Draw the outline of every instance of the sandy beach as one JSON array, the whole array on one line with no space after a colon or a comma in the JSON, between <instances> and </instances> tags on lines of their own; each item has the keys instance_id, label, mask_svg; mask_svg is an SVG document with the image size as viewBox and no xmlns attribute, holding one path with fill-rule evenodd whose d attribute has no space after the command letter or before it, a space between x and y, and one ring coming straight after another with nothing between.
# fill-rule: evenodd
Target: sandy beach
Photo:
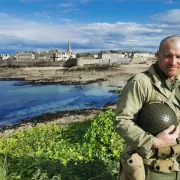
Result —
<instances>
[{"instance_id":1,"label":"sandy beach","mask_svg":"<svg viewBox=\"0 0 180 180\"><path fill-rule=\"evenodd\" d=\"M141 72L145 70L149 67L150 64L132 64L126 65L114 64L116 65L111 65L105 66L107 65L96 67L90 67L92 68L87 67L83 68L84 67L74 67L70 68L56 67L46 67L14 68L5 68L7 67L0 68L0 80L10 80L14 79L21 80L25 80L26 82L24 83L45 84L56 84L54 83L63 84L88 84L94 82L100 81L111 80L112 78L121 79L126 79L135 74Z\"/></svg>"},{"instance_id":2,"label":"sandy beach","mask_svg":"<svg viewBox=\"0 0 180 180\"><path fill-rule=\"evenodd\" d=\"M29 83L36 84L78 84L83 85L99 81L108 81L110 85L115 86L119 86L118 82L119 83L128 79L133 75L147 70L150 64L131 64L127 65L118 65L105 67L101 68L99 67L94 69L84 68L78 68L76 67L67 69L63 69L60 67L41 67L35 68L37 67L29 68L0 68L0 80L24 80L23 83L25 84ZM9 135L17 131L22 130L46 123L54 123L64 125L68 125L69 123L87 120L91 120L97 113L101 113L107 109L115 109L116 105L110 105L105 108L81 111L76 111L67 113L46 114L36 118L34 118L29 122L23 122L20 124L5 128L1 130L0 136L4 136Z\"/></svg>"}]
</instances>

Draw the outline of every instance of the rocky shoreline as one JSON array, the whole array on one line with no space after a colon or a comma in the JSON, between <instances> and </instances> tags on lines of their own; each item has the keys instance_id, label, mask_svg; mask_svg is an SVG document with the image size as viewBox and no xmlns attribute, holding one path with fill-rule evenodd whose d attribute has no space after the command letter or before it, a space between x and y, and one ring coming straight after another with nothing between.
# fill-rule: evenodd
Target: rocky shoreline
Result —
<instances>
[{"instance_id":1,"label":"rocky shoreline","mask_svg":"<svg viewBox=\"0 0 180 180\"><path fill-rule=\"evenodd\" d=\"M53 124L58 124L64 126L65 126L72 123L85 121L87 120L91 120L98 114L110 109L114 110L116 105L115 104L112 104L102 108L92 109L81 110L77 110L66 112L68 111L53 113L48 113L29 119L22 120L20 123L15 124L11 126L7 126L3 127L0 128L0 137L4 136L8 136L18 131L23 131L27 129L32 128L39 125L43 125L48 123Z\"/></svg>"},{"instance_id":2,"label":"rocky shoreline","mask_svg":"<svg viewBox=\"0 0 180 180\"><path fill-rule=\"evenodd\" d=\"M112 77L122 76L123 72L123 69L119 65L117 66L112 66L94 69L89 69L83 68L85 69L76 69L74 68L64 69L56 67L51 67L25 68L7 68L3 67L2 69L0 66L0 80L2 81L11 80L24 81L24 84L43 84L41 85L49 84L76 85L86 85L92 83L101 81L105 81Z\"/></svg>"}]
</instances>

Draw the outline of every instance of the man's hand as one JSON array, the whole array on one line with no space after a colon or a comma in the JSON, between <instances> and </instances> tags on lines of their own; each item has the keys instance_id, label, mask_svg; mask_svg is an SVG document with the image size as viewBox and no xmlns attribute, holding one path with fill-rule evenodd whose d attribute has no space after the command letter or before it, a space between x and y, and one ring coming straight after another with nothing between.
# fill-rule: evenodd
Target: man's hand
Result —
<instances>
[{"instance_id":1,"label":"man's hand","mask_svg":"<svg viewBox=\"0 0 180 180\"><path fill-rule=\"evenodd\" d=\"M174 125L171 125L170 127L163 131L158 134L155 138L155 140L153 144L152 148L157 148L166 147L172 145L176 143L176 140L179 136L179 126L176 127L176 129Z\"/></svg>"}]
</instances>

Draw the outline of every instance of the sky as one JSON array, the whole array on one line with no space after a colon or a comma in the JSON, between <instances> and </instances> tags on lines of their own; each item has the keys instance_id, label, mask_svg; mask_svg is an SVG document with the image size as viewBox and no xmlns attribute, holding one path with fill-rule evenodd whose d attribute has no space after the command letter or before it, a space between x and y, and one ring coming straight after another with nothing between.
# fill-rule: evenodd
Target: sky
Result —
<instances>
[{"instance_id":1,"label":"sky","mask_svg":"<svg viewBox=\"0 0 180 180\"><path fill-rule=\"evenodd\" d=\"M18 52L25 52L40 51L56 49L63 51L67 50L68 41L70 41L72 51L76 53L85 52L97 52L103 50L126 50L133 51L137 50L144 51L157 52L159 44L162 39L170 35L180 35L180 0L0 0L0 54L12 54Z\"/></svg>"}]
</instances>

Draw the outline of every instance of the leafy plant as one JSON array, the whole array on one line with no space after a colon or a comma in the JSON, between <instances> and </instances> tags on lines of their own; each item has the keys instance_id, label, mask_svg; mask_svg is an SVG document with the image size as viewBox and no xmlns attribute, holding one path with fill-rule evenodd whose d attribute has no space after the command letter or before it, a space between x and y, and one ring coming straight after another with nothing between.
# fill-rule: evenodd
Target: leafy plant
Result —
<instances>
[{"instance_id":1,"label":"leafy plant","mask_svg":"<svg viewBox=\"0 0 180 180\"><path fill-rule=\"evenodd\" d=\"M88 150L89 156L90 158L95 157L107 158L118 159L120 155L120 154L124 148L124 142L122 138L116 133L113 126L114 118L114 114L110 109L103 114L100 114L96 116L94 121L92 122L91 126L85 136L86 142L85 140L85 145L88 146L89 152Z\"/></svg>"},{"instance_id":2,"label":"leafy plant","mask_svg":"<svg viewBox=\"0 0 180 180\"><path fill-rule=\"evenodd\" d=\"M124 142L114 130L113 123L114 117L114 113L109 110L102 114L98 114L92 121L74 123L66 127L62 127L58 125L49 124L41 126L37 126L31 129L22 132L18 132L9 137L0 137L0 157L3 159L8 156L8 164L0 164L0 173L2 177L8 177L9 179L32 180L48 179L49 180L77 180L97 179L108 180L113 180L117 179L117 172L119 156L124 147Z\"/></svg>"}]
</instances>

